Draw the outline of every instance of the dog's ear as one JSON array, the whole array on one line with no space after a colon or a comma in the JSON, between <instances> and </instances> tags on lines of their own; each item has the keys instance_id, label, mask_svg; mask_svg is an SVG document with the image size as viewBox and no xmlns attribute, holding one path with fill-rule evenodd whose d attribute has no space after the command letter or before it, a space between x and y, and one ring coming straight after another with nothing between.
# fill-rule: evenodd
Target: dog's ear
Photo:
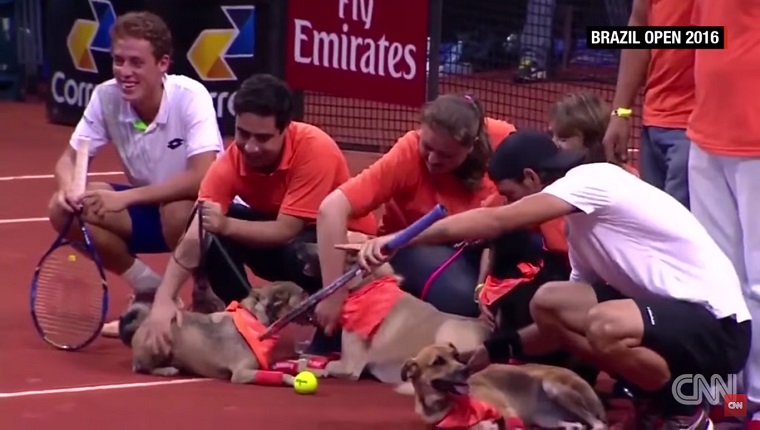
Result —
<instances>
[{"instance_id":1,"label":"dog's ear","mask_svg":"<svg viewBox=\"0 0 760 430\"><path fill-rule=\"evenodd\" d=\"M408 359L403 365L401 369L401 378L403 382L408 382L406 381L417 379L420 375L420 368L418 363L412 359Z\"/></svg>"}]
</instances>

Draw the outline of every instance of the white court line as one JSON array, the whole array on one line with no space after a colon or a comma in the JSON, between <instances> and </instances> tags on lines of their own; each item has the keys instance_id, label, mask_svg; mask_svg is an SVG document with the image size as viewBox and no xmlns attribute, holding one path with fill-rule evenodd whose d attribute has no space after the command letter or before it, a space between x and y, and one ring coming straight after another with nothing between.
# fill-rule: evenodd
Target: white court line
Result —
<instances>
[{"instance_id":1,"label":"white court line","mask_svg":"<svg viewBox=\"0 0 760 430\"><path fill-rule=\"evenodd\" d=\"M194 378L192 379L184 379L152 382L132 383L101 385L77 387L30 391L25 391L4 393L0 393L0 398L9 398L33 396L43 395L64 394L97 391L113 390L159 386L183 384L198 382L211 381L214 379L200 378Z\"/></svg>"},{"instance_id":2,"label":"white court line","mask_svg":"<svg viewBox=\"0 0 760 430\"><path fill-rule=\"evenodd\" d=\"M37 217L35 218L20 218L4 219L0 219L0 225L3 224L11 224L22 223L39 222L48 221L48 217Z\"/></svg>"},{"instance_id":3,"label":"white court line","mask_svg":"<svg viewBox=\"0 0 760 430\"><path fill-rule=\"evenodd\" d=\"M0 181L26 180L37 179L53 179L56 177L52 174L46 174L42 175L32 175L10 176L0 177ZM88 173L88 176L94 176L92 177L103 176L113 176L122 175L124 172L117 172L94 172Z\"/></svg>"}]
</instances>

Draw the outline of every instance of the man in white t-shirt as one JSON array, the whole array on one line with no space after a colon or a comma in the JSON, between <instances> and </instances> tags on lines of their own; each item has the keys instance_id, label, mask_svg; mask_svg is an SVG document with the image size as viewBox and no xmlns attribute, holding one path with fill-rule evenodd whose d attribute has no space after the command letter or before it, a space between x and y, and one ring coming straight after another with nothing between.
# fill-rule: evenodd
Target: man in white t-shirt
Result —
<instances>
[{"instance_id":1,"label":"man in white t-shirt","mask_svg":"<svg viewBox=\"0 0 760 430\"><path fill-rule=\"evenodd\" d=\"M493 238L508 231L565 216L572 273L569 281L544 283L529 305L536 324L519 331L505 330L476 351L466 354L473 369L513 357L525 359L563 348L631 386L637 399L657 408L644 416L662 418L667 426L655 428L704 429L710 424L704 409L676 403L670 383L681 374L725 375L739 372L746 362L750 347L751 321L733 265L691 213L674 198L610 163L581 164L577 154L559 149L542 133L518 130L500 146L506 168L523 174L523 180L509 180L525 196L515 203L495 208L480 208L445 218L418 236L413 242L429 244ZM373 266L385 258L380 251L388 236L366 243L359 258L364 266Z\"/></svg>"},{"instance_id":2,"label":"man in white t-shirt","mask_svg":"<svg viewBox=\"0 0 760 430\"><path fill-rule=\"evenodd\" d=\"M172 49L172 39L168 28L160 17L146 12L132 12L119 17L111 30L114 78L97 86L64 152L56 164L55 173L59 188L50 202L50 221L56 230L61 232L69 215L77 205L83 204L87 223L99 254L106 269L123 277L134 289L136 294L153 295L162 279L135 255L143 253L164 253L173 249L186 227L202 178L223 147L211 96L202 84L185 76L167 75ZM90 156L94 157L109 142L115 146L123 165L129 184L88 183L87 192L82 200L68 194L78 142L85 138L90 140ZM118 322L110 322L103 328L103 336L118 336Z\"/></svg>"}]
</instances>

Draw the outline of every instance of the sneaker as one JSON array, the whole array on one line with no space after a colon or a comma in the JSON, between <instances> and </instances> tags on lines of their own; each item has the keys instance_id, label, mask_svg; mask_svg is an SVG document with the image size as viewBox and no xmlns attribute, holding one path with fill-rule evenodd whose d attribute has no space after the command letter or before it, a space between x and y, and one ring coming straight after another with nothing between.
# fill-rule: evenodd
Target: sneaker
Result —
<instances>
[{"instance_id":1,"label":"sneaker","mask_svg":"<svg viewBox=\"0 0 760 430\"><path fill-rule=\"evenodd\" d=\"M108 338L119 338L119 320L117 319L112 321L105 323L101 331L101 336ZM177 298L176 303L179 309L184 309L184 304L181 298ZM128 307L134 300L134 296L130 296Z\"/></svg>"},{"instance_id":2,"label":"sneaker","mask_svg":"<svg viewBox=\"0 0 760 430\"><path fill-rule=\"evenodd\" d=\"M515 82L520 83L537 82L547 80L547 73L545 67L540 67L535 60L526 58L520 61L517 72L514 78Z\"/></svg>"}]
</instances>

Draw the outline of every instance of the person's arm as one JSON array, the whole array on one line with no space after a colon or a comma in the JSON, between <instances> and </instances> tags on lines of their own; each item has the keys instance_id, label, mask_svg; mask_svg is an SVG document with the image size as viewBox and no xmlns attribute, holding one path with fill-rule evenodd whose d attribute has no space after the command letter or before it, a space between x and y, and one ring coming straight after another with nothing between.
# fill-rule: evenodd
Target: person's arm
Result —
<instances>
[{"instance_id":1,"label":"person's arm","mask_svg":"<svg viewBox=\"0 0 760 430\"><path fill-rule=\"evenodd\" d=\"M132 188L124 191L129 197L130 205L139 204L152 204L183 200L191 200L196 198L202 179L217 156L223 149L223 143L216 119L216 114L210 94L204 88L202 91L188 92L188 97L179 108L183 109L183 127L185 131L185 142L188 160L187 169L183 172L161 183Z\"/></svg>"},{"instance_id":2,"label":"person's arm","mask_svg":"<svg viewBox=\"0 0 760 430\"><path fill-rule=\"evenodd\" d=\"M615 94L613 100L613 109L622 108L626 108L630 109L633 105L640 89L646 79L647 71L650 59L650 49L624 49L621 53L620 62ZM648 26L648 11L651 0L633 0L632 10L628 24L630 26Z\"/></svg>"},{"instance_id":3,"label":"person's arm","mask_svg":"<svg viewBox=\"0 0 760 430\"><path fill-rule=\"evenodd\" d=\"M317 220L317 234L318 250L323 286L327 286L342 275L345 271L346 251L335 249L335 245L347 243L348 220L351 216L360 217L368 214L390 200L403 183L401 176L410 174L409 170L415 167L414 161L409 158L417 150L413 134L407 134L394 145L391 150L358 175L352 178L328 195L320 205Z\"/></svg>"},{"instance_id":4,"label":"person's arm","mask_svg":"<svg viewBox=\"0 0 760 430\"><path fill-rule=\"evenodd\" d=\"M95 156L99 149L110 141L110 137L106 127L101 104L101 99L104 95L103 90L101 86L97 86L94 90L82 116L71 136L69 143L57 161L55 167L54 174L59 190L65 190L69 188L71 184L76 156L76 152L80 140L85 139L89 140L89 150L91 159Z\"/></svg>"},{"instance_id":5,"label":"person's arm","mask_svg":"<svg viewBox=\"0 0 760 430\"><path fill-rule=\"evenodd\" d=\"M155 301L162 304L173 303L182 286L185 284L192 274L192 270L196 269L200 260L200 246L198 234L198 218L195 217L177 246L172 256L169 260L160 284L156 292Z\"/></svg>"},{"instance_id":6,"label":"person's arm","mask_svg":"<svg viewBox=\"0 0 760 430\"><path fill-rule=\"evenodd\" d=\"M502 207L474 209L447 217L431 226L411 241L409 245L424 244L440 244L452 242L488 239L492 239L506 232L535 225L557 217L567 215L575 211L574 207L561 199L545 193L540 193L525 197L518 201Z\"/></svg>"}]
</instances>

